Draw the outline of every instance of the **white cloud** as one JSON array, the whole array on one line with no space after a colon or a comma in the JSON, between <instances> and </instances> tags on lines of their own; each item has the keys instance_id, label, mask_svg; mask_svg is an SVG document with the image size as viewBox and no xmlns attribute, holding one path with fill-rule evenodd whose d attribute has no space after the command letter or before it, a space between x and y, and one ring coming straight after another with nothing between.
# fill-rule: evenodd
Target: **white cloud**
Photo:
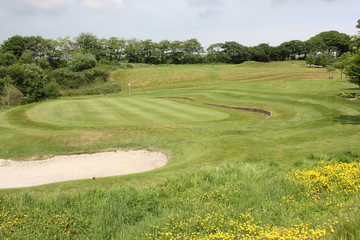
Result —
<instances>
[{"instance_id":1,"label":"white cloud","mask_svg":"<svg viewBox=\"0 0 360 240\"><path fill-rule=\"evenodd\" d=\"M119 8L123 6L123 0L84 0L82 3L82 5L88 8L108 8L106 7L115 8Z\"/></svg>"},{"instance_id":2,"label":"white cloud","mask_svg":"<svg viewBox=\"0 0 360 240\"><path fill-rule=\"evenodd\" d=\"M186 0L189 5L191 6L195 6L200 7L198 6L205 7L210 7L219 6L223 6L223 0Z\"/></svg>"},{"instance_id":3,"label":"white cloud","mask_svg":"<svg viewBox=\"0 0 360 240\"><path fill-rule=\"evenodd\" d=\"M223 14L223 11L221 9L217 9L209 8L199 14L199 17L204 19L213 18L222 14Z\"/></svg>"},{"instance_id":4,"label":"white cloud","mask_svg":"<svg viewBox=\"0 0 360 240\"><path fill-rule=\"evenodd\" d=\"M281 4L289 2L300 2L298 3L306 2L306 0L296 1L298 0L271 0L271 3L277 5L277 4ZM316 1L312 0L308 0L308 2L338 2L347 1L345 0L316 0L318 1L314 0Z\"/></svg>"},{"instance_id":5,"label":"white cloud","mask_svg":"<svg viewBox=\"0 0 360 240\"><path fill-rule=\"evenodd\" d=\"M2 0L0 3L0 13L6 14L25 15L35 15L39 13L51 14L55 14L64 10L68 9L71 5L75 3L75 0L16 0L6 1Z\"/></svg>"},{"instance_id":6,"label":"white cloud","mask_svg":"<svg viewBox=\"0 0 360 240\"><path fill-rule=\"evenodd\" d=\"M69 6L74 3L74 0L23 0L19 2L22 2L26 4L31 5L35 7L40 9L44 9L48 10L57 8L62 7L60 8Z\"/></svg>"},{"instance_id":7,"label":"white cloud","mask_svg":"<svg viewBox=\"0 0 360 240\"><path fill-rule=\"evenodd\" d=\"M198 16L202 19L210 19L218 16L222 14L223 12L222 10L225 6L223 0L186 0L186 2L190 8L198 12Z\"/></svg>"}]
</instances>

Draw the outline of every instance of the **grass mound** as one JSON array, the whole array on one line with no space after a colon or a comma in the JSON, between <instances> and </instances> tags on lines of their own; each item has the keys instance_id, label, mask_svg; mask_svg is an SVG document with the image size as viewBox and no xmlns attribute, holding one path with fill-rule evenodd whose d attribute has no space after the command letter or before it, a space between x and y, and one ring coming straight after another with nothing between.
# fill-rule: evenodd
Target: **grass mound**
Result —
<instances>
[{"instance_id":1,"label":"grass mound","mask_svg":"<svg viewBox=\"0 0 360 240\"><path fill-rule=\"evenodd\" d=\"M230 116L226 113L210 109L203 108L161 99L124 98L112 97L105 98L96 98L73 100L64 100L47 102L37 105L26 111L30 121L52 124L60 126L78 126L82 127L89 126L119 126L123 126L167 124L194 122L203 122L221 120Z\"/></svg>"}]
</instances>

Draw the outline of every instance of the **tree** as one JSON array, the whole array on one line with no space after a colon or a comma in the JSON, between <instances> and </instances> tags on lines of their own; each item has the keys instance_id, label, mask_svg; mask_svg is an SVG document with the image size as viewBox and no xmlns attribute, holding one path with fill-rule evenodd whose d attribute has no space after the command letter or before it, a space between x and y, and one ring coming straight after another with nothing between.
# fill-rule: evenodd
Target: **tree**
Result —
<instances>
[{"instance_id":1,"label":"tree","mask_svg":"<svg viewBox=\"0 0 360 240\"><path fill-rule=\"evenodd\" d=\"M351 61L350 59L350 64L346 66L344 70L345 74L349 77L348 81L359 86L360 87L360 53L353 55Z\"/></svg>"},{"instance_id":2,"label":"tree","mask_svg":"<svg viewBox=\"0 0 360 240\"><path fill-rule=\"evenodd\" d=\"M75 39L75 46L78 52L85 54L89 54L94 56L98 61L103 53L102 48L102 46L100 40L94 34L90 33L82 33L77 37Z\"/></svg>"},{"instance_id":3,"label":"tree","mask_svg":"<svg viewBox=\"0 0 360 240\"><path fill-rule=\"evenodd\" d=\"M357 85L360 87L360 50L359 48L355 48L354 50L355 54L346 58L346 64L347 64L344 68L344 73L349 77L348 81ZM359 30L357 35L353 37L352 41L357 43L354 45L360 46L359 42L360 36L360 32ZM359 21L358 19L356 28L360 29L360 20Z\"/></svg>"},{"instance_id":4,"label":"tree","mask_svg":"<svg viewBox=\"0 0 360 240\"><path fill-rule=\"evenodd\" d=\"M249 49L238 43L233 41L229 42L225 42L222 47L223 48L223 52L227 55L229 60L228 63L238 64L246 61L249 60L250 54Z\"/></svg>"},{"instance_id":5,"label":"tree","mask_svg":"<svg viewBox=\"0 0 360 240\"><path fill-rule=\"evenodd\" d=\"M224 50L224 44L222 43L216 43L209 46L206 51L207 51L207 60L208 62L219 63L226 63L230 61L230 56L225 53Z\"/></svg>"},{"instance_id":6,"label":"tree","mask_svg":"<svg viewBox=\"0 0 360 240\"><path fill-rule=\"evenodd\" d=\"M32 60L36 60L43 57L47 58L51 63L55 63L59 56L57 52L56 47L53 40L45 39L39 36L34 36L24 37L16 35L3 42L2 48L4 52L9 52L20 58L25 52L32 52Z\"/></svg>"},{"instance_id":7,"label":"tree","mask_svg":"<svg viewBox=\"0 0 360 240\"><path fill-rule=\"evenodd\" d=\"M96 65L96 60L94 56L88 54L76 53L69 62L68 65L69 69L75 72L79 72L84 70L94 68Z\"/></svg>"},{"instance_id":8,"label":"tree","mask_svg":"<svg viewBox=\"0 0 360 240\"><path fill-rule=\"evenodd\" d=\"M17 88L13 85L8 83L6 83L3 88L3 89L1 97L1 101L2 105L8 107L17 105L21 104L23 97L23 93Z\"/></svg>"},{"instance_id":9,"label":"tree","mask_svg":"<svg viewBox=\"0 0 360 240\"><path fill-rule=\"evenodd\" d=\"M263 43L264 44L261 44L252 48L251 49L251 55L252 55L251 59L255 61L263 62L267 62L271 61L271 52L272 48L267 44Z\"/></svg>"},{"instance_id":10,"label":"tree","mask_svg":"<svg viewBox=\"0 0 360 240\"><path fill-rule=\"evenodd\" d=\"M121 60L124 54L125 44L126 46L126 40L120 39L116 37L111 37L110 39L106 41L107 56L111 61L113 60L117 60L117 61Z\"/></svg>"},{"instance_id":11,"label":"tree","mask_svg":"<svg viewBox=\"0 0 360 240\"><path fill-rule=\"evenodd\" d=\"M184 54L183 49L183 42L179 41L173 41L170 43L170 47L169 62L167 63L178 64L184 63L183 62L183 58Z\"/></svg>"},{"instance_id":12,"label":"tree","mask_svg":"<svg viewBox=\"0 0 360 240\"><path fill-rule=\"evenodd\" d=\"M311 64L319 66L326 67L333 65L337 60L334 54L332 53L320 53L322 54L314 55L307 57L306 62L307 64Z\"/></svg>"},{"instance_id":13,"label":"tree","mask_svg":"<svg viewBox=\"0 0 360 240\"><path fill-rule=\"evenodd\" d=\"M305 43L299 40L293 40L291 41L285 42L280 45L281 48L282 46L282 56L286 58L288 60L294 60L303 56L306 55L306 50Z\"/></svg>"},{"instance_id":14,"label":"tree","mask_svg":"<svg viewBox=\"0 0 360 240\"><path fill-rule=\"evenodd\" d=\"M351 37L351 42L350 47L352 51L353 52L355 53L360 51L360 30L358 30L358 34ZM357 22L357 24L356 28L359 29L360 29L360 18Z\"/></svg>"},{"instance_id":15,"label":"tree","mask_svg":"<svg viewBox=\"0 0 360 240\"><path fill-rule=\"evenodd\" d=\"M341 72L341 80L342 78L342 77L344 70L347 66L351 64L352 56L353 55L349 52L347 52L342 55L341 56L337 61L335 64L335 66L338 70L339 68Z\"/></svg>"},{"instance_id":16,"label":"tree","mask_svg":"<svg viewBox=\"0 0 360 240\"><path fill-rule=\"evenodd\" d=\"M169 55L171 51L171 42L167 40L162 40L164 41L159 42L158 45L159 63L163 64L168 63L169 59Z\"/></svg>"},{"instance_id":17,"label":"tree","mask_svg":"<svg viewBox=\"0 0 360 240\"><path fill-rule=\"evenodd\" d=\"M38 101L45 98L46 96L43 91L44 86L50 82L48 77L44 73L41 68L35 65L31 64L15 64L10 66L9 66L6 73L8 77L12 80L12 84L18 88L24 95L25 101L28 103Z\"/></svg>"},{"instance_id":18,"label":"tree","mask_svg":"<svg viewBox=\"0 0 360 240\"><path fill-rule=\"evenodd\" d=\"M65 37L67 38L59 38L56 40L54 42L55 45L59 55L62 59L66 60L70 60L73 55L75 52L75 43L71 41L69 37Z\"/></svg>"},{"instance_id":19,"label":"tree","mask_svg":"<svg viewBox=\"0 0 360 240\"><path fill-rule=\"evenodd\" d=\"M127 58L129 62L134 63L140 63L141 61L141 56L139 56L139 52L141 47L140 44L140 42L136 39L129 39L131 40L127 40L127 44L125 48L125 52L126 58Z\"/></svg>"},{"instance_id":20,"label":"tree","mask_svg":"<svg viewBox=\"0 0 360 240\"><path fill-rule=\"evenodd\" d=\"M338 31L328 31L326 32L322 32L311 38L307 41L307 44L309 48L309 50L316 54L320 52L325 53L332 53L336 54L337 57L341 56L345 52L349 51L350 47L350 38L347 34L336 32Z\"/></svg>"},{"instance_id":21,"label":"tree","mask_svg":"<svg viewBox=\"0 0 360 240\"><path fill-rule=\"evenodd\" d=\"M185 41L184 41L182 45L182 48L184 56L183 63L188 64L194 64L202 62L202 58L201 55L204 51L204 50L200 43L197 39L190 39Z\"/></svg>"},{"instance_id":22,"label":"tree","mask_svg":"<svg viewBox=\"0 0 360 240\"><path fill-rule=\"evenodd\" d=\"M138 56L139 58L139 62L151 64L157 64L158 62L158 60L157 43L152 42L152 40L145 40L139 42L139 52Z\"/></svg>"},{"instance_id":23,"label":"tree","mask_svg":"<svg viewBox=\"0 0 360 240\"><path fill-rule=\"evenodd\" d=\"M18 35L16 35L3 42L2 46L2 50L5 52L9 52L18 57L19 57L22 55L23 51L28 50L29 47L26 38L23 37Z\"/></svg>"}]
</instances>

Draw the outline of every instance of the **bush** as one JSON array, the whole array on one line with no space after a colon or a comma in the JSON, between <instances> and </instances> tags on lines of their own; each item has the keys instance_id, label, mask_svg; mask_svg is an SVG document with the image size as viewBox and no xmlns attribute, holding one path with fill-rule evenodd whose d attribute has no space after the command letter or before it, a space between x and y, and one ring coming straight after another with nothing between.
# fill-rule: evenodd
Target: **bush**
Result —
<instances>
[{"instance_id":1,"label":"bush","mask_svg":"<svg viewBox=\"0 0 360 240\"><path fill-rule=\"evenodd\" d=\"M71 91L64 94L65 95L71 96L82 95L102 95L120 92L121 90L121 86L116 83L112 82L108 82L106 83L98 84L91 86L82 87L75 91Z\"/></svg>"},{"instance_id":2,"label":"bush","mask_svg":"<svg viewBox=\"0 0 360 240\"><path fill-rule=\"evenodd\" d=\"M52 72L52 76L56 81L62 88L77 88L81 86L82 85L81 80L77 75L79 75L74 72L71 71L67 68L59 68L61 69L57 69Z\"/></svg>"},{"instance_id":3,"label":"bush","mask_svg":"<svg viewBox=\"0 0 360 240\"><path fill-rule=\"evenodd\" d=\"M24 95L27 103L39 101L45 97L43 91L43 87L49 83L50 81L48 77L41 68L33 64L15 64L8 67L6 71L6 76L13 80L12 84L18 88Z\"/></svg>"},{"instance_id":4,"label":"bush","mask_svg":"<svg viewBox=\"0 0 360 240\"><path fill-rule=\"evenodd\" d=\"M55 80L54 80L49 83L43 88L44 96L45 94L46 98L55 98L60 96L60 88L59 84L57 84Z\"/></svg>"},{"instance_id":5,"label":"bush","mask_svg":"<svg viewBox=\"0 0 360 240\"><path fill-rule=\"evenodd\" d=\"M360 54L355 54L350 60L350 64L345 67L345 74L349 77L348 80L349 82L358 85L360 88Z\"/></svg>"},{"instance_id":6,"label":"bush","mask_svg":"<svg viewBox=\"0 0 360 240\"><path fill-rule=\"evenodd\" d=\"M336 58L333 54L327 53L322 53L315 56L309 56L306 58L306 62L307 64L311 64L324 67L332 65L336 62L337 59Z\"/></svg>"},{"instance_id":7,"label":"bush","mask_svg":"<svg viewBox=\"0 0 360 240\"><path fill-rule=\"evenodd\" d=\"M62 69L57 69L53 71L52 72L52 76L56 81L62 88L67 88L76 89L82 86L88 85L97 82L105 82L107 81L109 77L109 73L107 71L100 69L97 68L86 70L79 72L74 72L67 68L60 68Z\"/></svg>"},{"instance_id":8,"label":"bush","mask_svg":"<svg viewBox=\"0 0 360 240\"><path fill-rule=\"evenodd\" d=\"M338 94L340 97L350 98L354 98L358 95L355 93L348 93L342 92Z\"/></svg>"},{"instance_id":9,"label":"bush","mask_svg":"<svg viewBox=\"0 0 360 240\"><path fill-rule=\"evenodd\" d=\"M4 54L0 54L0 66L9 66L16 63L17 61L17 57L10 53L2 53Z\"/></svg>"},{"instance_id":10,"label":"bush","mask_svg":"<svg viewBox=\"0 0 360 240\"><path fill-rule=\"evenodd\" d=\"M47 69L51 68L51 65L49 61L45 58L40 58L37 63L39 67L41 67L43 69Z\"/></svg>"},{"instance_id":11,"label":"bush","mask_svg":"<svg viewBox=\"0 0 360 240\"><path fill-rule=\"evenodd\" d=\"M9 107L21 104L21 103L23 100L23 93L17 88L14 85L6 83L3 88L2 91L2 95L0 95L0 101L2 106Z\"/></svg>"},{"instance_id":12,"label":"bush","mask_svg":"<svg viewBox=\"0 0 360 240\"><path fill-rule=\"evenodd\" d=\"M132 69L135 67L131 64L119 64L119 68L122 69Z\"/></svg>"},{"instance_id":13,"label":"bush","mask_svg":"<svg viewBox=\"0 0 360 240\"><path fill-rule=\"evenodd\" d=\"M81 54L77 53L79 54L75 54L69 62L68 65L69 69L75 72L79 72L84 70L93 68L96 66L96 62L97 62L94 56L86 54Z\"/></svg>"}]
</instances>

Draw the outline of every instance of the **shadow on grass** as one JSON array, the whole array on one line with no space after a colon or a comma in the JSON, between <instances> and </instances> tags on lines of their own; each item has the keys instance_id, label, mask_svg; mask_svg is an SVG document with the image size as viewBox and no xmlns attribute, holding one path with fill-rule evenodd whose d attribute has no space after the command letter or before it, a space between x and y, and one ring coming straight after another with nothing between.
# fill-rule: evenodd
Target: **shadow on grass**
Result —
<instances>
[{"instance_id":1,"label":"shadow on grass","mask_svg":"<svg viewBox=\"0 0 360 240\"><path fill-rule=\"evenodd\" d=\"M336 122L340 122L341 124L345 124L360 125L360 115L342 115L334 118Z\"/></svg>"},{"instance_id":2,"label":"shadow on grass","mask_svg":"<svg viewBox=\"0 0 360 240\"><path fill-rule=\"evenodd\" d=\"M340 90L353 91L360 90L360 88L359 87L356 87L352 88L344 88Z\"/></svg>"}]
</instances>

